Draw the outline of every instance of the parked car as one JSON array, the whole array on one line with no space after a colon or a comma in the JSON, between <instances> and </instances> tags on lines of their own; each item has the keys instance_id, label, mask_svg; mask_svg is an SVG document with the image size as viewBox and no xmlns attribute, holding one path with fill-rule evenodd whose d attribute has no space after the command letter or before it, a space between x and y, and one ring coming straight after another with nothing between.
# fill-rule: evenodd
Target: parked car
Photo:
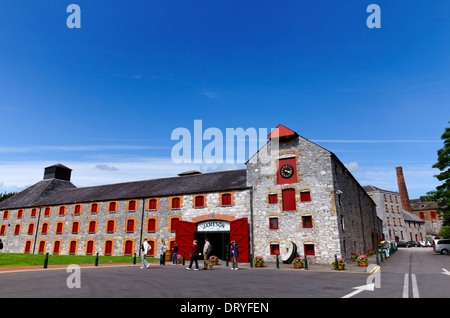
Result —
<instances>
[{"instance_id":1,"label":"parked car","mask_svg":"<svg viewBox=\"0 0 450 318\"><path fill-rule=\"evenodd\" d=\"M414 241L407 241L409 242L406 242L410 244L410 248L411 246L414 247L418 246L418 242Z\"/></svg>"},{"instance_id":2,"label":"parked car","mask_svg":"<svg viewBox=\"0 0 450 318\"><path fill-rule=\"evenodd\" d=\"M411 247L411 244L410 246L409 242L402 241L398 241L397 243L397 247Z\"/></svg>"},{"instance_id":3,"label":"parked car","mask_svg":"<svg viewBox=\"0 0 450 318\"><path fill-rule=\"evenodd\" d=\"M426 241L419 241L418 244L419 247L426 247L427 245L426 246Z\"/></svg>"},{"instance_id":4,"label":"parked car","mask_svg":"<svg viewBox=\"0 0 450 318\"><path fill-rule=\"evenodd\" d=\"M441 254L448 255L450 251L450 239L440 239L439 241L438 239L434 247L434 251Z\"/></svg>"},{"instance_id":5,"label":"parked car","mask_svg":"<svg viewBox=\"0 0 450 318\"><path fill-rule=\"evenodd\" d=\"M432 247L433 246L433 242L431 241L426 241L426 246L428 247Z\"/></svg>"}]
</instances>

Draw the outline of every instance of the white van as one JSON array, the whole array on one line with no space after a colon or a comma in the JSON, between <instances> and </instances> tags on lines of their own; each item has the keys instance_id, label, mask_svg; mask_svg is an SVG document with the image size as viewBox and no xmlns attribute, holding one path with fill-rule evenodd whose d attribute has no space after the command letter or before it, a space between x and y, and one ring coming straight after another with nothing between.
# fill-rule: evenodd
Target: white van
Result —
<instances>
[{"instance_id":1,"label":"white van","mask_svg":"<svg viewBox=\"0 0 450 318\"><path fill-rule=\"evenodd\" d=\"M450 239L440 239L435 241L434 251L441 254L448 255L450 251Z\"/></svg>"}]
</instances>

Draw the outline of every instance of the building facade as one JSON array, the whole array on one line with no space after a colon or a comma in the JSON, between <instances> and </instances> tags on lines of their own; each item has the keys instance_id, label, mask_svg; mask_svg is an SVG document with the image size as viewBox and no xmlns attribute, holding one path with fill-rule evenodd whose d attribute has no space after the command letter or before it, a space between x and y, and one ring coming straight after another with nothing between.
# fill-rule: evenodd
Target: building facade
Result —
<instances>
[{"instance_id":1,"label":"building facade","mask_svg":"<svg viewBox=\"0 0 450 318\"><path fill-rule=\"evenodd\" d=\"M411 202L412 213L418 217L425 222L426 234L426 240L431 241L438 237L442 224L442 220L439 215L438 211L439 205L434 201L430 201L428 196L422 196L418 199L412 199Z\"/></svg>"},{"instance_id":2,"label":"building facade","mask_svg":"<svg viewBox=\"0 0 450 318\"><path fill-rule=\"evenodd\" d=\"M262 256L269 261L274 261L279 254L287 262L295 256L308 256L308 261L316 263L331 263L336 255L348 260L351 252L359 253L374 247L382 237L382 221L377 217L375 204L346 168L333 153L302 137L280 124L269 136L268 142L247 162L246 169L208 173L193 171L180 174L175 177L80 188L70 183L71 169L59 164L45 168L43 180L0 203L0 236L5 244L2 252L31 253L125 255L139 254L142 240L148 239L152 248L149 254L157 256L163 240L170 248L175 242L188 260L193 240L197 239L202 244L207 236L213 246L213 254L224 260L226 256L228 242L235 240L239 243L240 255L238 261L249 262L253 256Z\"/></svg>"}]
</instances>

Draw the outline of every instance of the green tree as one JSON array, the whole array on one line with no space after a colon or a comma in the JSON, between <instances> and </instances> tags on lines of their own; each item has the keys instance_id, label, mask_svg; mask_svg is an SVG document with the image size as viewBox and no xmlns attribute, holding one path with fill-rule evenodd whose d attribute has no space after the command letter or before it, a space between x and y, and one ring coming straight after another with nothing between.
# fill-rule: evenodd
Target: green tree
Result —
<instances>
[{"instance_id":1,"label":"green tree","mask_svg":"<svg viewBox=\"0 0 450 318\"><path fill-rule=\"evenodd\" d=\"M2 194L0 194L0 202L14 195L16 193L14 192L6 193L6 192Z\"/></svg>"},{"instance_id":2,"label":"green tree","mask_svg":"<svg viewBox=\"0 0 450 318\"><path fill-rule=\"evenodd\" d=\"M442 238L450 238L450 226L446 225L448 226L442 226L439 232L439 237Z\"/></svg>"},{"instance_id":3,"label":"green tree","mask_svg":"<svg viewBox=\"0 0 450 318\"><path fill-rule=\"evenodd\" d=\"M435 191L432 191L427 194L431 195L430 200L438 202L439 207L438 212L441 217L443 221L443 225L450 225L450 128L448 127L442 135L441 138L444 142L444 146L437 151L438 158L438 162L431 166L440 170L440 173L434 176L440 181L443 182L441 185L437 186Z\"/></svg>"}]
</instances>

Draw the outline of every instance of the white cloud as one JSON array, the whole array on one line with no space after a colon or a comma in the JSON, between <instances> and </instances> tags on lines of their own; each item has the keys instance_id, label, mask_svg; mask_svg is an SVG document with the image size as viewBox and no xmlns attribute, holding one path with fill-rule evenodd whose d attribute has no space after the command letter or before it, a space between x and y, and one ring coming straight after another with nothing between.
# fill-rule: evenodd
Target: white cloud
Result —
<instances>
[{"instance_id":1,"label":"white cloud","mask_svg":"<svg viewBox=\"0 0 450 318\"><path fill-rule=\"evenodd\" d=\"M357 162L349 162L351 163L345 164L345 165L349 171L353 173L355 171L359 170L360 168Z\"/></svg>"}]
</instances>

